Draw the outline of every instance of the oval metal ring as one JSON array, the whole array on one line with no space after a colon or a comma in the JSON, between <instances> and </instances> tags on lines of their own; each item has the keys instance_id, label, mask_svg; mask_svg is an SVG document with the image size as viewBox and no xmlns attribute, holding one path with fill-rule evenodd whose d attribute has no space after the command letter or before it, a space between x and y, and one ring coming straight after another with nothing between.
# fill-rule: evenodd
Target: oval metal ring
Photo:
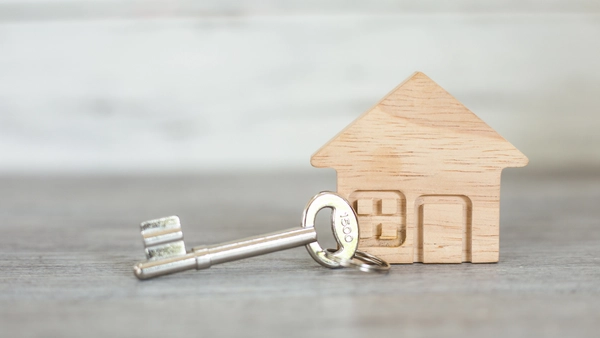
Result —
<instances>
[{"instance_id":1,"label":"oval metal ring","mask_svg":"<svg viewBox=\"0 0 600 338\"><path fill-rule=\"evenodd\" d=\"M358 245L359 233L358 220L356 214L350 204L342 197L335 193L326 191L318 194L309 201L303 213L302 228L314 228L316 215L323 208L332 208L332 229L336 240L338 244L338 249L326 256L325 251L317 241L311 243L306 245L307 250L312 257L320 264L326 267L333 268L337 268L342 267L340 261L350 260L355 254Z\"/></svg>"},{"instance_id":2,"label":"oval metal ring","mask_svg":"<svg viewBox=\"0 0 600 338\"><path fill-rule=\"evenodd\" d=\"M328 250L323 254L328 258L338 262L341 266L354 268L366 272L374 272L385 273L389 272L390 264L386 261L378 257L365 252L360 251L356 250L354 257L350 259L344 259L334 256L333 251Z\"/></svg>"}]
</instances>

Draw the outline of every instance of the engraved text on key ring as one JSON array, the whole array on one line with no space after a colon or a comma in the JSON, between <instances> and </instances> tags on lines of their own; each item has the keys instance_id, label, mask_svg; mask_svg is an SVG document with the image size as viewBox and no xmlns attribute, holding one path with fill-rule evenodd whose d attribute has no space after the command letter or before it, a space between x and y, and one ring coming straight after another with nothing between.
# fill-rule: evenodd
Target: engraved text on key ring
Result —
<instances>
[{"instance_id":1,"label":"engraved text on key ring","mask_svg":"<svg viewBox=\"0 0 600 338\"><path fill-rule=\"evenodd\" d=\"M332 260L336 261L341 265L345 267L350 267L366 272L376 272L385 273L389 272L390 264L386 261L378 257L365 252L360 251L356 250L354 257L350 259L342 259L337 257L333 255L333 250L329 249L323 254L328 258Z\"/></svg>"},{"instance_id":2,"label":"engraved text on key ring","mask_svg":"<svg viewBox=\"0 0 600 338\"><path fill-rule=\"evenodd\" d=\"M333 209L332 216L332 229L339 249L334 252L330 253L330 257L327 257L324 250L317 241L307 244L306 247L309 253L317 262L326 267L333 268L338 268L342 266L339 261L347 261L354 257L358 244L359 234L358 222L356 214L350 205L345 199L333 192L321 192L311 199L304 211L302 225L303 228L314 228L316 215L322 208L329 208Z\"/></svg>"}]
</instances>

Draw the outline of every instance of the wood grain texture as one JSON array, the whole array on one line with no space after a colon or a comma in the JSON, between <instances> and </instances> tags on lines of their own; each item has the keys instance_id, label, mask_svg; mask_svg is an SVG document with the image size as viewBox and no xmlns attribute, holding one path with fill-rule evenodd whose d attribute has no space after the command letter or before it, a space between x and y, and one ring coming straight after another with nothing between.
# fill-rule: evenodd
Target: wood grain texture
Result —
<instances>
[{"instance_id":1,"label":"wood grain texture","mask_svg":"<svg viewBox=\"0 0 600 338\"><path fill-rule=\"evenodd\" d=\"M177 213L182 219L186 242L192 245L217 243L299 225L303 205L319 190L335 188L335 175L318 169L312 174L274 173L261 175L105 177L0 177L0 232L0 331L2 337L147 337L188 336L307 337L311 336L380 337L596 337L600 327L600 176L596 174L560 176L542 174L524 169L504 173L501 226L503 259L497 264L427 265L421 264L393 266L389 275L373 275L347 270L327 270L312 260L303 247L240 261L141 282L133 276L131 266L144 258L139 221ZM326 216L316 230L326 228Z\"/></svg>"},{"instance_id":2,"label":"wood grain texture","mask_svg":"<svg viewBox=\"0 0 600 338\"><path fill-rule=\"evenodd\" d=\"M462 205L458 204L444 204L433 203L429 204L424 204L421 218L423 224L420 224L423 233L422 254L422 263L459 263L463 262L463 256L471 254L462 247L465 242L464 233L466 227L464 209Z\"/></svg>"},{"instance_id":3,"label":"wood grain texture","mask_svg":"<svg viewBox=\"0 0 600 338\"><path fill-rule=\"evenodd\" d=\"M321 168L335 168L338 176L338 192L357 207L364 207L361 203L372 204L374 199L382 205L379 209L362 214L361 223L374 222L380 227L387 222L387 232L372 232L373 241L363 235L359 244L362 250L381 256L393 263L410 263L415 262L442 263L464 259L468 262L498 262L499 252L499 203L501 170L507 167L523 167L529 160L518 150L478 117L423 73L416 72L317 151L311 159L311 165ZM460 243L461 251L456 258L434 254L432 246L423 247L424 238L419 239L419 233L428 233L427 224L423 219L432 208L423 208L423 204L438 203L430 198L447 199L446 204L456 201L456 206L465 211L466 215L450 212L446 217L451 224L466 229L465 244ZM398 196L394 199L406 210L405 214L392 218L385 216L383 205L391 192ZM394 231L403 236L392 244L388 240ZM454 250L446 251L441 245L439 250L453 256ZM444 216L440 214L433 222L441 221ZM390 225L395 226L395 231L388 230ZM360 201L369 194L367 201Z\"/></svg>"}]
</instances>

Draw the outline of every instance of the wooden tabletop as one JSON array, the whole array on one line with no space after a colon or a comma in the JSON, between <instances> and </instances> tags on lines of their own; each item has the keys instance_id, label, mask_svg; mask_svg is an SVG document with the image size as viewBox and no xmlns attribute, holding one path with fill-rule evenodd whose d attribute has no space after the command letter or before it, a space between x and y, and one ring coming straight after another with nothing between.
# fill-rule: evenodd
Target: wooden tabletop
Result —
<instances>
[{"instance_id":1,"label":"wooden tabletop","mask_svg":"<svg viewBox=\"0 0 600 338\"><path fill-rule=\"evenodd\" d=\"M317 264L302 247L240 261L140 282L132 275L133 264L144 259L138 223L148 219L176 214L181 218L187 246L211 244L298 226L303 208L311 196L322 190L336 190L334 173L300 173L230 174L197 176L91 177L0 177L0 331L2 337L121 337L182 336L323 337L377 337L452 336L471 337L597 336L600 329L600 173L541 174L524 170L509 170L503 175L501 221L501 261L497 264L423 265L394 265L388 275L369 274L351 270L329 270ZM325 212L318 225L321 239L328 242Z\"/></svg>"}]
</instances>

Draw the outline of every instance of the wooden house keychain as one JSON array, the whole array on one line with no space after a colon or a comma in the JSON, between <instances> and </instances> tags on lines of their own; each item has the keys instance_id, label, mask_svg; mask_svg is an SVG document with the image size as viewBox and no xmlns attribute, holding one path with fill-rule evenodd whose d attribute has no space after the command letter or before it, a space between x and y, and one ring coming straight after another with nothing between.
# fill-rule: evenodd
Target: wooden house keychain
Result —
<instances>
[{"instance_id":1,"label":"wooden house keychain","mask_svg":"<svg viewBox=\"0 0 600 338\"><path fill-rule=\"evenodd\" d=\"M499 262L499 223L501 170L508 167L524 167L529 161L521 152L446 91L423 73L416 72L338 134L311 157L311 165L321 168L334 168L337 172L337 193L348 200L356 210L361 228L359 243L360 249L394 263L460 263L464 262L481 263Z\"/></svg>"},{"instance_id":2,"label":"wooden house keychain","mask_svg":"<svg viewBox=\"0 0 600 338\"><path fill-rule=\"evenodd\" d=\"M142 223L142 232L148 261L134 266L135 275L141 279L194 268L206 268L211 265L304 245L315 260L326 267L352 266L365 271L388 271L389 263L482 263L497 262L499 258L499 219L501 171L505 168L526 166L528 158L442 88L423 73L416 72L338 134L311 157L311 164L316 167L333 168L337 171L337 193L323 192L314 197L308 204L304 212L302 227L213 246L197 247L186 253L178 217L174 216ZM317 243L314 222L317 211L332 207L332 229L339 248L325 250Z\"/></svg>"}]
</instances>

